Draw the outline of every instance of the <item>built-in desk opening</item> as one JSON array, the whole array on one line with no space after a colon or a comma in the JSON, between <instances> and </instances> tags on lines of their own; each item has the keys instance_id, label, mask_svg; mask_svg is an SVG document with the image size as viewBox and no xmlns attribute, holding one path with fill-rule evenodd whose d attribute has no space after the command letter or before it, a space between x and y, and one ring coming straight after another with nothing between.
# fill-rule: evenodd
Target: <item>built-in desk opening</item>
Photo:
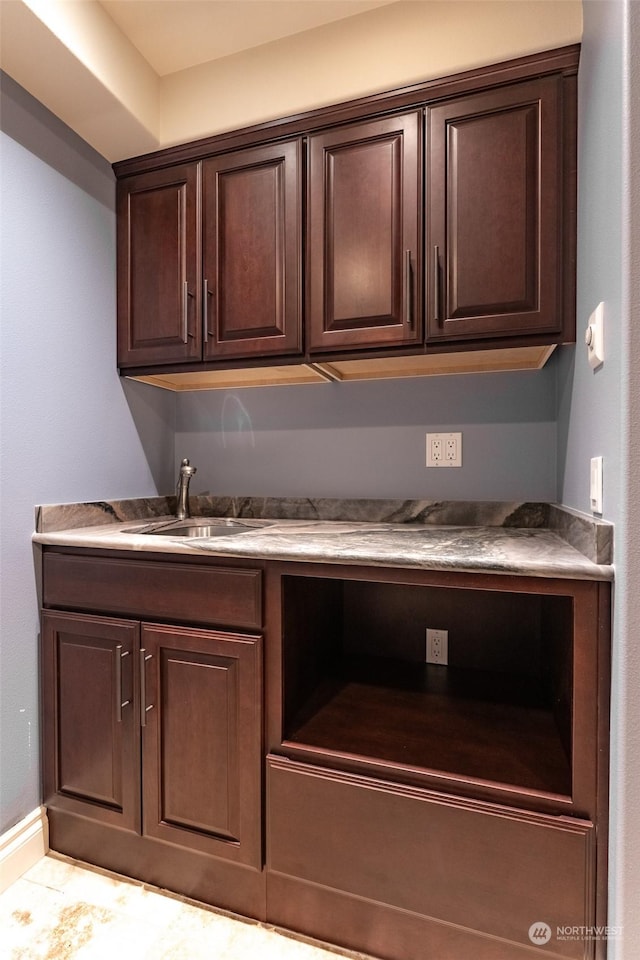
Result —
<instances>
[{"instance_id":1,"label":"built-in desk opening","mask_svg":"<svg viewBox=\"0 0 640 960\"><path fill-rule=\"evenodd\" d=\"M416 768L567 796L571 794L571 707L573 680L573 604L572 597L289 576L283 578L284 741L331 754L333 764L354 756L399 768ZM426 663L426 628L448 630L448 666L435 666Z\"/></svg>"}]
</instances>

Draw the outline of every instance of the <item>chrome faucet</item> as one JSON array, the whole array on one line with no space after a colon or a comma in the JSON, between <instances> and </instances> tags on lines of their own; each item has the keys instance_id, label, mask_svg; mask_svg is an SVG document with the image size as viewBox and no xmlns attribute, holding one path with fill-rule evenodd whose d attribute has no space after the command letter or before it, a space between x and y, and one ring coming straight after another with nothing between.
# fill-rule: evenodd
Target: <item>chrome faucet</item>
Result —
<instances>
[{"instance_id":1,"label":"chrome faucet","mask_svg":"<svg viewBox=\"0 0 640 960\"><path fill-rule=\"evenodd\" d=\"M191 478L196 472L197 468L190 465L189 458L184 458L181 463L177 488L176 518L180 520L190 518L189 499L189 485Z\"/></svg>"}]
</instances>

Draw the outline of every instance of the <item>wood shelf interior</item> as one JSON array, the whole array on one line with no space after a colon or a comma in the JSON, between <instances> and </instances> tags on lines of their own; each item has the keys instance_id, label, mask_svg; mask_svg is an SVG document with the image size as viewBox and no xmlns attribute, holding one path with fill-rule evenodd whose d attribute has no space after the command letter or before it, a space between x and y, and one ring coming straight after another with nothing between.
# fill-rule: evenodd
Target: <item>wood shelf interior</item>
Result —
<instances>
[{"instance_id":1,"label":"wood shelf interior","mask_svg":"<svg viewBox=\"0 0 640 960\"><path fill-rule=\"evenodd\" d=\"M284 657L285 677L283 741L331 755L334 765L344 758L360 758L399 768L408 767L561 795L571 795L572 600L564 597L294 577L287 577L284 586ZM426 626L449 630L449 666L435 666L424 663Z\"/></svg>"}]
</instances>

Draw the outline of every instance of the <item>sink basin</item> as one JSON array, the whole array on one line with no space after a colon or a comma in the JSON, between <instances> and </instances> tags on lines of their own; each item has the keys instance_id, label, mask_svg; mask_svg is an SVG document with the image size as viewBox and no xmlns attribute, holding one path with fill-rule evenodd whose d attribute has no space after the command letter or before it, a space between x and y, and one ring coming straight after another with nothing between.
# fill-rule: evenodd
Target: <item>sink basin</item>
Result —
<instances>
[{"instance_id":1,"label":"sink basin","mask_svg":"<svg viewBox=\"0 0 640 960\"><path fill-rule=\"evenodd\" d=\"M156 536L192 538L210 538L237 535L261 529L269 525L259 521L247 522L230 518L192 518L182 521L166 522L149 527L129 529L123 532Z\"/></svg>"}]
</instances>

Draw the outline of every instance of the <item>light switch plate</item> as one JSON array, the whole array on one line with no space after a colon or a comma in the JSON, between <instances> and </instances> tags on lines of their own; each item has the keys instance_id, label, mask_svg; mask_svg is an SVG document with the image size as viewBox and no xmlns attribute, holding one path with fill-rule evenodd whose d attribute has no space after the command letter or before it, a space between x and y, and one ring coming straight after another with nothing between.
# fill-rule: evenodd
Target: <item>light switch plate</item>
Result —
<instances>
[{"instance_id":1,"label":"light switch plate","mask_svg":"<svg viewBox=\"0 0 640 960\"><path fill-rule=\"evenodd\" d=\"M590 504L592 512L602 515L603 509L603 456L591 458L590 465Z\"/></svg>"}]
</instances>

